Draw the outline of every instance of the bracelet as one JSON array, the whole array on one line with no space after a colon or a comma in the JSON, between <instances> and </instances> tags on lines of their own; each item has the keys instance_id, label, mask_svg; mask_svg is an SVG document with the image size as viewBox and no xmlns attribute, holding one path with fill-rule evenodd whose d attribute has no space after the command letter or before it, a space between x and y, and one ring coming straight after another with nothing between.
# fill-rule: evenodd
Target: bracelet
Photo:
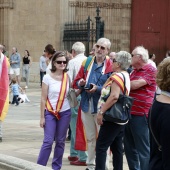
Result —
<instances>
[{"instance_id":1,"label":"bracelet","mask_svg":"<svg viewBox=\"0 0 170 170\"><path fill-rule=\"evenodd\" d=\"M102 115L103 115L104 112L100 110L98 113Z\"/></svg>"}]
</instances>

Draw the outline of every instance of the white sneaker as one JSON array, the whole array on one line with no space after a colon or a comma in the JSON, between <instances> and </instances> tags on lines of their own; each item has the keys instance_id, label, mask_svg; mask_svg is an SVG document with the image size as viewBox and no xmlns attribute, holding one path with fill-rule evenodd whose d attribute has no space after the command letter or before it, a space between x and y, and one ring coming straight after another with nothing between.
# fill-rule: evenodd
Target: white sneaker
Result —
<instances>
[{"instance_id":1,"label":"white sneaker","mask_svg":"<svg viewBox=\"0 0 170 170\"><path fill-rule=\"evenodd\" d=\"M25 89L29 88L27 87L29 86L25 86Z\"/></svg>"}]
</instances>

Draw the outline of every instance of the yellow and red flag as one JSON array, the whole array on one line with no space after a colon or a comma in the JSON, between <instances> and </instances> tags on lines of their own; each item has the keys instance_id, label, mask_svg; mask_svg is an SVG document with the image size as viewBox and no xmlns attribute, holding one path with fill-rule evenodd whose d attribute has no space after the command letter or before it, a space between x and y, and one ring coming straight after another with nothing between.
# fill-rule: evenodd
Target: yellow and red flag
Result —
<instances>
[{"instance_id":1,"label":"yellow and red flag","mask_svg":"<svg viewBox=\"0 0 170 170\"><path fill-rule=\"evenodd\" d=\"M67 73L63 73L62 83L60 89L59 97L56 105L56 110L54 111L52 106L48 98L47 97L46 105L46 109L55 116L56 116L56 117L59 121L60 117L59 113L62 107L66 93L68 80L68 76Z\"/></svg>"},{"instance_id":2,"label":"yellow and red flag","mask_svg":"<svg viewBox=\"0 0 170 170\"><path fill-rule=\"evenodd\" d=\"M1 57L0 68L1 71L0 76L0 120L3 121L8 111L9 103L9 82L8 71L8 67L9 63L7 58L1 53Z\"/></svg>"},{"instance_id":3,"label":"yellow and red flag","mask_svg":"<svg viewBox=\"0 0 170 170\"><path fill-rule=\"evenodd\" d=\"M87 150L87 141L84 127L81 116L81 107L79 107L77 120L76 127L76 137L75 148L76 150L85 151Z\"/></svg>"}]
</instances>

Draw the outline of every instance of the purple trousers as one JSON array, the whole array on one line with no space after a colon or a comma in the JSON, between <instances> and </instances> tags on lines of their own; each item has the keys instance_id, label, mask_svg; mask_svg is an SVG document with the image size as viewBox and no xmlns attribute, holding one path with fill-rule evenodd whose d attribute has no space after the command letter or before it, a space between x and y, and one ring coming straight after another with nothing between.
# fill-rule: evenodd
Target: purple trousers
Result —
<instances>
[{"instance_id":1,"label":"purple trousers","mask_svg":"<svg viewBox=\"0 0 170 170\"><path fill-rule=\"evenodd\" d=\"M57 120L57 119L54 115L47 111L45 111L45 121L44 134L44 138L43 142L39 155L37 163L41 165L46 166L52 149L53 142L55 141L56 145L55 146L53 158L52 163L52 169L55 170L60 170L62 165L62 161L65 145L65 140L71 117L71 111L69 108L69 110L62 112L60 112L60 120Z\"/></svg>"}]
</instances>

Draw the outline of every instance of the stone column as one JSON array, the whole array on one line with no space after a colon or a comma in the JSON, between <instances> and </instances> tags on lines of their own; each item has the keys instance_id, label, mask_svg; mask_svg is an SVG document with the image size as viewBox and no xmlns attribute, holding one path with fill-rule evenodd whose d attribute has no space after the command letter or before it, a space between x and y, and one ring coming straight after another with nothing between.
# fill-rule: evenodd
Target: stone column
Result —
<instances>
[{"instance_id":1,"label":"stone column","mask_svg":"<svg viewBox=\"0 0 170 170\"><path fill-rule=\"evenodd\" d=\"M9 37L9 29L10 25L9 20L9 10L12 9L13 9L13 0L0 0L0 43L5 44L8 49L9 43L8 45Z\"/></svg>"}]
</instances>

